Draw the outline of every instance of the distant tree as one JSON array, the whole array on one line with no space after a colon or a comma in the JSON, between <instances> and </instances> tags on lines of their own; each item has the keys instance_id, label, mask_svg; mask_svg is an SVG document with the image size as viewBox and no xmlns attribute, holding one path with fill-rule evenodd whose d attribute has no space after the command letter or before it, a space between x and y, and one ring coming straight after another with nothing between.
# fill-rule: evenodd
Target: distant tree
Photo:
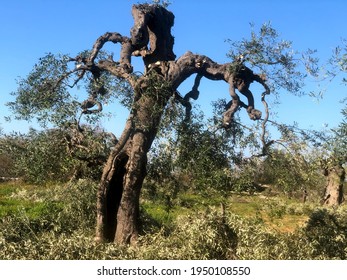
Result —
<instances>
[{"instance_id":1,"label":"distant tree","mask_svg":"<svg viewBox=\"0 0 347 280\"><path fill-rule=\"evenodd\" d=\"M142 184L146 175L147 154L157 134L163 114L170 100L176 100L185 107L188 121L191 108L190 99L197 99L199 95L198 90L200 79L222 80L229 84L231 100L223 117L222 126L228 128L232 126L235 112L244 107L252 120L261 120L261 112L255 108L253 95L249 89L250 84L255 81L263 85L264 89L261 101L265 102L265 95L271 92L265 80L273 81L273 90L279 86L296 93L300 88L303 75L296 70L298 66L290 42L281 40L277 32L268 24L264 25L259 33L253 32L251 39L233 43L233 50L230 55L232 63L219 64L206 56L187 52L177 59L173 51L174 38L171 34L171 29L174 23L174 15L163 6L158 4L139 4L132 7L132 14L135 22L128 37L115 32L108 32L98 38L90 51L85 51L74 57L48 55L40 60L26 79L19 81L19 87L15 95L17 100L9 105L18 117L29 119L35 116L42 122L50 121L56 124L69 126L74 123L78 128L82 117L93 118L101 113L103 108L102 104L115 97L130 110L123 132L115 145L111 149L101 177L97 199L97 216L96 239L100 241L114 241L118 243L135 243L138 233L139 200ZM197 75L191 91L182 97L176 88L191 75ZM114 60L112 54L107 54L101 50L107 42L121 45L120 57L118 61ZM90 96L84 101L76 99L69 89L83 83ZM143 57L144 73L134 72L131 60L134 56ZM247 66L259 66L260 71L267 69L265 78L264 73L256 74ZM244 103L236 93L235 88L247 97Z\"/></svg>"},{"instance_id":2,"label":"distant tree","mask_svg":"<svg viewBox=\"0 0 347 280\"><path fill-rule=\"evenodd\" d=\"M324 174L326 177L326 186L324 190L323 201L324 204L334 206L340 205L344 200L344 186L346 175L345 166L347 162L347 124L346 126L347 113L346 108L342 110L343 119L337 128L332 130L328 135L326 142L323 146L325 149L321 162Z\"/></svg>"},{"instance_id":3,"label":"distant tree","mask_svg":"<svg viewBox=\"0 0 347 280\"><path fill-rule=\"evenodd\" d=\"M346 177L346 173L344 168L343 163L333 156L330 156L328 159L324 160L322 164L324 169L324 175L326 176L327 180L326 186L324 192L323 200L323 204L333 206L337 206L341 204L344 200L344 191L343 193L344 182Z\"/></svg>"},{"instance_id":4,"label":"distant tree","mask_svg":"<svg viewBox=\"0 0 347 280\"><path fill-rule=\"evenodd\" d=\"M346 177L346 172L345 168L347 161L347 98L341 101L345 103L345 107L342 111L342 119L338 127L332 130L326 137L326 143L324 143L325 155L322 160L322 165L327 181L325 191L324 189L323 204L336 206L341 204L344 200L344 185ZM326 76L331 80L337 77L342 77L342 82L346 84L347 80L344 75L347 73L347 41L342 39L342 44L334 49L333 54L329 62L330 69L327 70Z\"/></svg>"},{"instance_id":5,"label":"distant tree","mask_svg":"<svg viewBox=\"0 0 347 280\"><path fill-rule=\"evenodd\" d=\"M275 169L281 173L278 174L270 172L273 181L277 181L286 177L292 180L284 180L297 187L301 185L305 193L313 191L317 192L317 187L324 186L324 194L321 187L318 191L320 192L319 196L322 204L334 206L338 206L344 201L343 192L345 177L345 170L344 166L347 161L346 152L346 143L344 125L345 121L343 120L339 127L334 129L328 129L319 131L302 129L296 126L282 126L281 129L283 136L279 141L274 141L274 143L278 142L285 147L283 156L279 157L272 153L270 158L266 159L264 163L271 163L272 167L269 170ZM321 175L325 175L325 180L322 180ZM312 187L316 187L316 191Z\"/></svg>"},{"instance_id":6,"label":"distant tree","mask_svg":"<svg viewBox=\"0 0 347 280\"><path fill-rule=\"evenodd\" d=\"M259 178L259 182L265 184L269 184L274 191L282 192L290 197L303 198L303 201L306 201L308 197L312 200L317 200L320 191L318 188L319 186L323 187L324 178L320 171L320 169L316 159L310 154L308 150L301 149L300 152L287 149L271 150L271 155L264 160L260 166Z\"/></svg>"}]
</instances>

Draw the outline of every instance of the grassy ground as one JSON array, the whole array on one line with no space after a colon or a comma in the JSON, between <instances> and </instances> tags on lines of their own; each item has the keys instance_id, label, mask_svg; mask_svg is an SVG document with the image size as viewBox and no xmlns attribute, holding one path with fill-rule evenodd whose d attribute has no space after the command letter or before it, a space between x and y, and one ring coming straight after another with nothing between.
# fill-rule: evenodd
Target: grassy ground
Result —
<instances>
[{"instance_id":1,"label":"grassy ground","mask_svg":"<svg viewBox=\"0 0 347 280\"><path fill-rule=\"evenodd\" d=\"M347 207L326 210L316 205L282 197L266 196L262 194L251 195L234 193L227 195L212 194L208 195L182 193L173 199L150 199L143 197L141 203L141 235L139 239L141 246L135 248L123 247L116 244L98 244L94 242L96 187L95 183L84 180L65 185L35 186L18 183L0 183L0 259L231 259L345 259L347 255Z\"/></svg>"},{"instance_id":2,"label":"grassy ground","mask_svg":"<svg viewBox=\"0 0 347 280\"><path fill-rule=\"evenodd\" d=\"M30 202L26 201L22 201L18 199L14 199L10 197L15 191L21 187L20 185L13 183L1 183L0 186L0 217L7 215L12 212L17 211L19 207L29 208L34 205Z\"/></svg>"},{"instance_id":3,"label":"grassy ground","mask_svg":"<svg viewBox=\"0 0 347 280\"><path fill-rule=\"evenodd\" d=\"M305 224L313 210L318 205L312 204L304 204L299 201L291 200L280 197L267 197L262 195L232 194L228 197L218 195L206 197L195 194L190 194L186 193L180 195L173 204L175 205L171 207L167 205L154 203L153 201L143 201L142 206L149 215L162 224L169 224L180 215L187 215L193 211L197 211L206 209L210 207L214 207L221 208L223 203L226 212L238 215L246 219L257 220L265 224L271 230L290 233L301 227Z\"/></svg>"},{"instance_id":4,"label":"grassy ground","mask_svg":"<svg viewBox=\"0 0 347 280\"><path fill-rule=\"evenodd\" d=\"M248 219L257 219L262 221L272 229L284 232L291 232L303 225L314 207L314 205L306 204L305 205L300 202L286 199L279 197L266 197L261 195L231 194L228 198L217 195L206 197L196 194L185 193L178 196L176 200L169 205L146 200L142 201L142 209L153 219L160 225L168 225L180 215L188 214L193 211L203 210L209 207L218 207L224 204L226 211ZM31 216L40 216L40 211L44 211L47 204L40 196L48 187L36 186L19 183L0 183L0 217L19 211L25 211Z\"/></svg>"},{"instance_id":5,"label":"grassy ground","mask_svg":"<svg viewBox=\"0 0 347 280\"><path fill-rule=\"evenodd\" d=\"M42 212L46 211L47 203L43 199L39 197L39 193L44 191L45 187L42 187L31 185L14 182L12 183L0 183L0 218L20 211L25 211L28 215L29 218L35 218L40 216Z\"/></svg>"}]
</instances>

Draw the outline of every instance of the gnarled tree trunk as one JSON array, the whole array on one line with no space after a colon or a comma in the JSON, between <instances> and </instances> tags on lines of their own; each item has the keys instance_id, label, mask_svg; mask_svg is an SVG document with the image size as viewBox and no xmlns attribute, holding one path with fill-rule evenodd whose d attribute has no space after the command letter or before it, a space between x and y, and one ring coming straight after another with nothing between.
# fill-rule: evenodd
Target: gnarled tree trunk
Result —
<instances>
[{"instance_id":1,"label":"gnarled tree trunk","mask_svg":"<svg viewBox=\"0 0 347 280\"><path fill-rule=\"evenodd\" d=\"M133 243L137 240L138 228L139 200L142 184L146 174L147 154L156 135L165 106L172 93L163 89L153 92L153 88L146 88L145 81L143 87L141 87L142 94L137 103L136 109L131 113L122 136L110 156L104 169L98 192L97 223L96 239L100 241L114 241L118 243ZM146 77L141 80L146 81Z\"/></svg>"},{"instance_id":2,"label":"gnarled tree trunk","mask_svg":"<svg viewBox=\"0 0 347 280\"><path fill-rule=\"evenodd\" d=\"M325 190L323 203L326 205L333 206L337 206L341 204L343 202L344 198L343 193L343 189L345 177L345 171L341 163L334 160L324 169L324 175L326 176L327 180L327 184Z\"/></svg>"},{"instance_id":3,"label":"gnarled tree trunk","mask_svg":"<svg viewBox=\"0 0 347 280\"><path fill-rule=\"evenodd\" d=\"M234 114L242 104L235 92L234 74L231 70L231 64L217 64L208 57L187 52L176 60L173 51L174 38L171 34L174 18L173 14L159 5L142 4L133 6L132 12L135 22L134 26L131 30L131 38L123 36L118 33L107 33L96 40L88 60L82 60L83 65L79 65L78 71L91 71L96 78L104 71L128 81L134 91L132 108L121 137L111 153L105 166L99 187L97 198L97 216L96 237L97 241L113 241L127 244L136 242L138 231L139 199L143 181L146 175L147 154L157 133L162 115L170 97L175 97L177 101L187 108L187 116L191 108L189 99L198 97L198 88L200 80L203 77L213 80L225 80L230 86L230 95L232 99L230 107L224 116L224 121L227 127ZM97 55L106 42L121 43L121 52L120 59L117 63L111 58L95 62ZM181 83L193 74L198 74L191 92L187 94L183 99L176 90ZM142 56L145 67L145 73L140 77L133 74L133 69L131 63L131 56ZM259 81L258 76L253 74L248 78Z\"/></svg>"}]
</instances>

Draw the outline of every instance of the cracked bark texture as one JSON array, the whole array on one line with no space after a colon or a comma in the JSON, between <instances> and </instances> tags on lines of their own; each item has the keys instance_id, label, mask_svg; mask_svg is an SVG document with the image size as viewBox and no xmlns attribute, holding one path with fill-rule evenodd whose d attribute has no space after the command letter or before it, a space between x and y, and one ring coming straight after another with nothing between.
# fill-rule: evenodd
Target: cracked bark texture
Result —
<instances>
[{"instance_id":1,"label":"cracked bark texture","mask_svg":"<svg viewBox=\"0 0 347 280\"><path fill-rule=\"evenodd\" d=\"M325 190L324 197L323 201L324 205L333 206L337 206L341 204L344 200L343 191L344 183L346 174L341 162L331 159L328 163L324 170L324 175L326 176L327 182Z\"/></svg>"},{"instance_id":2,"label":"cracked bark texture","mask_svg":"<svg viewBox=\"0 0 347 280\"><path fill-rule=\"evenodd\" d=\"M198 85L202 77L212 80L223 80L231 86L229 92L232 99L229 109L224 116L224 121L227 125L232 119L233 115L242 104L235 92L235 75L230 71L232 63L218 64L206 56L187 52L177 59L173 51L174 39L170 32L174 22L174 15L160 5L148 4L133 5L132 12L134 23L129 37L116 33L107 32L96 40L88 59L84 60L80 69L92 71L107 71L113 75L128 80L134 91L133 104L123 132L118 142L113 149L104 168L97 195L97 213L96 240L103 242L115 242L123 244L132 244L136 243L138 232L139 200L142 184L146 174L147 154L157 133L161 118L165 107L171 96L177 95L177 89L181 83L193 74L198 74L192 91L183 98L178 99L184 106L188 106L190 98L196 99L198 95ZM108 41L121 46L121 52L119 61L115 61L111 58L95 62L98 53ZM134 56L142 56L146 73L140 77L134 75L130 59ZM246 82L251 83L254 79Z\"/></svg>"}]
</instances>

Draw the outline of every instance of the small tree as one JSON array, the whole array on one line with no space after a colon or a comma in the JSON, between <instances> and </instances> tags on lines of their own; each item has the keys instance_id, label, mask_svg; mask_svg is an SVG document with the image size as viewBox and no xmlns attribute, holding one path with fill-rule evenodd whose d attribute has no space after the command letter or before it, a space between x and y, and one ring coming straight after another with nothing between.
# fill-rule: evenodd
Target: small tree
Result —
<instances>
[{"instance_id":1,"label":"small tree","mask_svg":"<svg viewBox=\"0 0 347 280\"><path fill-rule=\"evenodd\" d=\"M190 98L197 99L199 94L198 90L200 79L222 80L229 84L231 100L225 113L222 125L227 128L232 124L235 111L245 107L251 119L256 120L261 119L261 112L255 109L253 96L249 89L250 84L254 81L261 83L265 89L265 93L269 93L269 88L266 84L266 77L252 72L246 65L264 65L269 74L267 78L272 81L272 73L280 86L295 92L300 86L301 74L295 70L297 66L293 59L295 54L291 50L290 42L280 40L276 31L267 24L262 27L259 33L252 32L252 38L235 43L231 57L235 60L230 63L219 64L206 56L187 52L177 59L173 51L174 38L171 34L171 28L174 23L174 15L163 6L156 4L139 4L132 7L132 14L135 22L128 37L115 32L108 32L98 38L90 51L83 52L75 57L48 55L40 61L26 79L19 82L19 90L15 93L16 101L10 104L12 108L20 117L28 119L35 115L41 120L48 120L66 125L77 123L77 128L82 115L91 118L102 111L102 102L113 97L119 97L122 104L128 105L129 113L123 132L109 154L100 182L97 198L97 216L96 239L100 241L114 241L120 243L133 243L137 238L138 232L139 200L142 184L146 174L147 154L157 134L162 117L169 100L175 99L187 108L187 119L191 110ZM89 95L88 99L82 102L75 99L69 91L69 86L73 87L84 82ZM193 74L197 74L192 90L183 97L176 91L180 84ZM107 42L121 45L120 59L116 62L111 55L105 54L102 50ZM142 57L144 65L144 73L134 72L131 60L134 55ZM247 103L241 101L234 89L238 90L247 97ZM272 67L277 72L271 72Z\"/></svg>"}]
</instances>

